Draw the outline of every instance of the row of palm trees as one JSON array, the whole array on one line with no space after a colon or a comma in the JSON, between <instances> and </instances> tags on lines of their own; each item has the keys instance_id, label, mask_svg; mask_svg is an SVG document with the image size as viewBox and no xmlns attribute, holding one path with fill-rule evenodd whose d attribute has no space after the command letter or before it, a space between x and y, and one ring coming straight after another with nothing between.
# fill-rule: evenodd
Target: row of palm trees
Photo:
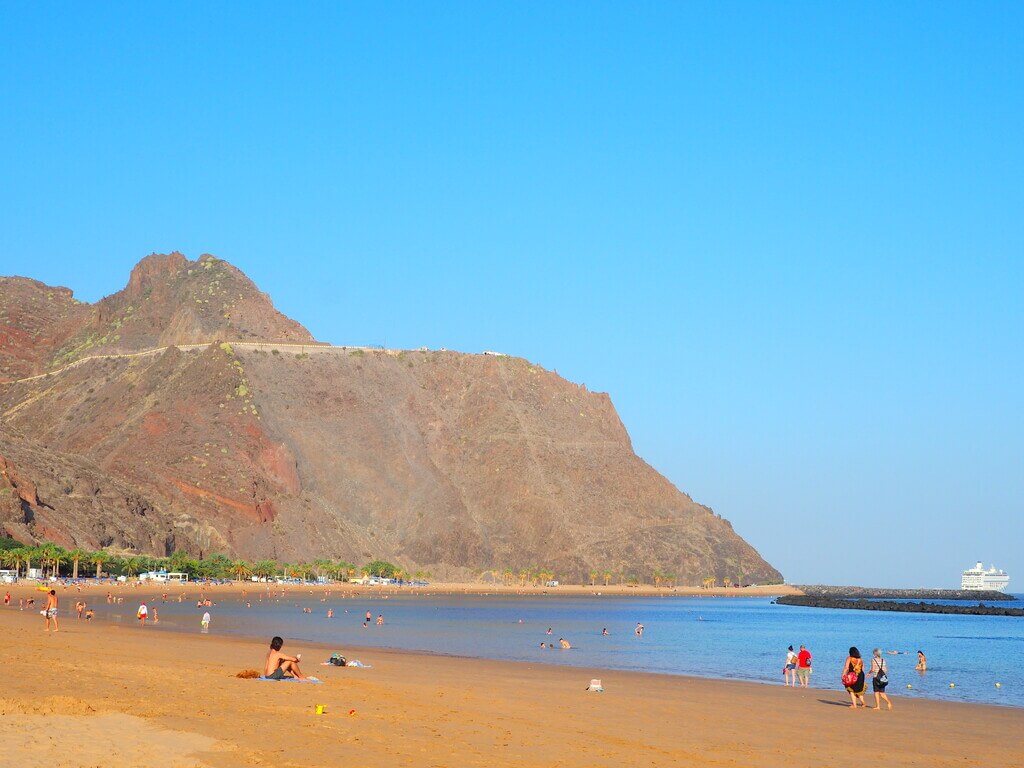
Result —
<instances>
[{"instance_id":1,"label":"row of palm trees","mask_svg":"<svg viewBox=\"0 0 1024 768\"><path fill-rule=\"evenodd\" d=\"M129 577L151 571L185 572L192 578L237 579L286 577L306 580L310 578L346 579L362 575L403 580L413 578L420 580L431 578L428 571L410 571L382 560L377 560L359 567L343 560L316 559L309 562L283 563L268 559L251 562L243 559L232 559L222 554L215 554L200 560L180 551L168 557L155 557L131 554L116 554L104 551L89 551L77 548L68 550L52 543L36 546L17 546L0 551L0 565L15 570L18 576L27 576L33 567L41 569L43 578L67 576L76 579L87 570L98 579L103 575L123 575Z\"/></svg>"}]
</instances>

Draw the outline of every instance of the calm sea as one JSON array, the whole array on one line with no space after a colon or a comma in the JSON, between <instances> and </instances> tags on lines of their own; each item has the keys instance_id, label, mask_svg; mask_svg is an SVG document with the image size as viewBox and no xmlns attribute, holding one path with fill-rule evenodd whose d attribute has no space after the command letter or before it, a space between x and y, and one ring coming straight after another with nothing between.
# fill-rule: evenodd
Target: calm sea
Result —
<instances>
[{"instance_id":1,"label":"calm sea","mask_svg":"<svg viewBox=\"0 0 1024 768\"><path fill-rule=\"evenodd\" d=\"M842 663L851 644L868 657L873 647L905 653L888 657L891 694L1024 707L1024 618L911 614L774 606L768 598L430 596L413 595L349 598L330 597L321 603L322 590L275 599L250 593L251 609L243 599L217 597L211 611L211 633L262 636L283 635L294 650L297 639L325 643L349 657L373 663L372 651L352 652L353 648L383 647L473 657L566 665L590 670L615 669L754 681L779 684L787 646L805 644L813 654L812 687L838 689ZM202 611L192 603L149 601L160 610L160 628L198 633ZM119 606L96 605L98 619L132 623L136 604ZM930 669L924 675L914 670L918 648L927 654ZM573 650L540 649L540 643L557 643L561 636L572 642ZM361 627L366 612L386 617L384 626ZM646 625L642 638L633 633L637 621ZM333 608L335 617L326 619L327 608Z\"/></svg>"}]
</instances>

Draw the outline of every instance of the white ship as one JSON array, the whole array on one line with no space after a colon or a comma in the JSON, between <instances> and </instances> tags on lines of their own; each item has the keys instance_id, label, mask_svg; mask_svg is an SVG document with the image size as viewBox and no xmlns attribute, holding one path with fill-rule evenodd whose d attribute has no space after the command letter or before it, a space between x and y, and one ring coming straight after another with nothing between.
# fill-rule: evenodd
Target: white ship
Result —
<instances>
[{"instance_id":1,"label":"white ship","mask_svg":"<svg viewBox=\"0 0 1024 768\"><path fill-rule=\"evenodd\" d=\"M987 570L983 569L983 564L979 561L976 566L962 571L961 590L983 590L1006 591L1010 579L1004 570L997 570L994 566Z\"/></svg>"}]
</instances>

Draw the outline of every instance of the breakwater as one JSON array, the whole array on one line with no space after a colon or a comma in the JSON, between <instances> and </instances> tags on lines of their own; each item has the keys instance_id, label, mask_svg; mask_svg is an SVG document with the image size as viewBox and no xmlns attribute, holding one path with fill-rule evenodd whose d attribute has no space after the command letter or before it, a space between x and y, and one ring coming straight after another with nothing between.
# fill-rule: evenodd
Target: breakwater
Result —
<instances>
[{"instance_id":1,"label":"breakwater","mask_svg":"<svg viewBox=\"0 0 1024 768\"><path fill-rule=\"evenodd\" d=\"M1024 617L1024 608L1012 608L1000 606L988 606L981 602L975 605L953 605L920 601L916 602L879 599L846 598L833 596L815 596L806 594L781 596L774 601L780 605L822 608L847 609L916 613L965 615ZM1008 598L1004 595L999 595L1004 601ZM954 598L936 598L949 600Z\"/></svg>"},{"instance_id":2,"label":"breakwater","mask_svg":"<svg viewBox=\"0 0 1024 768\"><path fill-rule=\"evenodd\" d=\"M1017 598L1012 595L996 591L919 589L899 589L844 586L810 585L796 585L804 596L818 598L881 600L957 601L980 602L999 602L1016 601Z\"/></svg>"}]
</instances>

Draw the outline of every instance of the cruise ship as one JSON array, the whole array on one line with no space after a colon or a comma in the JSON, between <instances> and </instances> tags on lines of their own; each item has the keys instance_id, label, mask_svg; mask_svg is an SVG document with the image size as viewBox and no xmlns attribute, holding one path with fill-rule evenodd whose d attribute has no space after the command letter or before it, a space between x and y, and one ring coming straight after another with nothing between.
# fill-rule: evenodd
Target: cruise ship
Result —
<instances>
[{"instance_id":1,"label":"cruise ship","mask_svg":"<svg viewBox=\"0 0 1024 768\"><path fill-rule=\"evenodd\" d=\"M983 590L1006 591L1010 579L1004 570L997 570L994 566L985 571L983 563L979 561L976 566L962 571L961 590Z\"/></svg>"}]
</instances>

